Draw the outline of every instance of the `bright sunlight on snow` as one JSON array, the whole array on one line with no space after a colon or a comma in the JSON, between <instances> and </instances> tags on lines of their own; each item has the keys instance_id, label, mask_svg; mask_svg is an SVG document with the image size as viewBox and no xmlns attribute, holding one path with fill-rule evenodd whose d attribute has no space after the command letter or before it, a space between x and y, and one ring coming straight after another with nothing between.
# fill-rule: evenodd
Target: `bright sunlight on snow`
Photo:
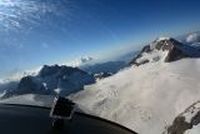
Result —
<instances>
[{"instance_id":1,"label":"bright sunlight on snow","mask_svg":"<svg viewBox=\"0 0 200 134\"><path fill-rule=\"evenodd\" d=\"M149 63L142 66L137 67L133 66L122 71L112 77L102 80L91 86L86 87L86 89L77 94L71 96L73 100L79 104L84 109L88 112L89 111L93 114L115 121L136 131L142 134L156 134L160 133L164 130L167 125L171 124L174 118L180 113L193 103L199 99L200 93L200 85L198 81L200 78L199 74L200 72L200 59L185 59L176 62L170 63L156 62L158 63Z\"/></svg>"}]
</instances>

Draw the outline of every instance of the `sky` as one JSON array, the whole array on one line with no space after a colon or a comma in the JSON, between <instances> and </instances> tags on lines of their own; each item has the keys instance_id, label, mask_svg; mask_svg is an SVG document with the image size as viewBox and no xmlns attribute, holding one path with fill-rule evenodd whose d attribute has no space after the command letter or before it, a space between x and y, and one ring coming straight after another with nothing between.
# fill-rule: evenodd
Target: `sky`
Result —
<instances>
[{"instance_id":1,"label":"sky","mask_svg":"<svg viewBox=\"0 0 200 134\"><path fill-rule=\"evenodd\" d=\"M90 56L100 58L104 57L105 59L109 56L114 55L122 50L137 49L138 46L153 40L160 36L175 36L194 31L198 31L200 27L200 1L198 0L144 0L0 0L0 78L8 76L12 74L26 69L30 69L47 64L66 63L78 57L85 56Z\"/></svg>"}]
</instances>

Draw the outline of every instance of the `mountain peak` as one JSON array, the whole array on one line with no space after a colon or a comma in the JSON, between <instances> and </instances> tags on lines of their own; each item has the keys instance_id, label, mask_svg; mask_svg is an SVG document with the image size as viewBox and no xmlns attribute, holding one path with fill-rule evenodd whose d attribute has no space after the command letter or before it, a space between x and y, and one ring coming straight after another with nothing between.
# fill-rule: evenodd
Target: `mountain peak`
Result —
<instances>
[{"instance_id":1,"label":"mountain peak","mask_svg":"<svg viewBox=\"0 0 200 134\"><path fill-rule=\"evenodd\" d=\"M197 49L191 46L184 44L180 42L175 39L168 37L162 37L157 39L151 43L143 47L143 48L141 51L130 63L131 64L139 66L139 65L144 64L151 62L155 62L159 61L170 62L175 61L181 59L185 57L200 57L200 51Z\"/></svg>"},{"instance_id":2,"label":"mountain peak","mask_svg":"<svg viewBox=\"0 0 200 134\"><path fill-rule=\"evenodd\" d=\"M150 45L152 49L163 50L163 51L168 50L172 47L177 44L180 44L178 45L182 44L182 43L173 38L167 37L163 37L159 38L152 42Z\"/></svg>"},{"instance_id":3,"label":"mountain peak","mask_svg":"<svg viewBox=\"0 0 200 134\"><path fill-rule=\"evenodd\" d=\"M84 73L85 73L85 72L75 67L71 67L63 65L60 66L56 64L51 66L47 65L44 65L40 71L39 72L39 76L44 77L51 75L58 74L62 74L60 75L65 74L66 74L66 73L70 75L72 73L78 71Z\"/></svg>"},{"instance_id":4,"label":"mountain peak","mask_svg":"<svg viewBox=\"0 0 200 134\"><path fill-rule=\"evenodd\" d=\"M155 40L159 42L160 41L173 39L170 37L160 37Z\"/></svg>"}]
</instances>

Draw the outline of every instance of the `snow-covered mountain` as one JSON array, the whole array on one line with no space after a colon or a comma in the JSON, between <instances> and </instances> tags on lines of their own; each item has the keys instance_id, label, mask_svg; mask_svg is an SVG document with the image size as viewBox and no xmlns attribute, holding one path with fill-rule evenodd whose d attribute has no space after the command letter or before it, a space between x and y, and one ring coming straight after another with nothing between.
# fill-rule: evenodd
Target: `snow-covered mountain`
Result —
<instances>
[{"instance_id":1,"label":"snow-covered mountain","mask_svg":"<svg viewBox=\"0 0 200 134\"><path fill-rule=\"evenodd\" d=\"M191 45L184 44L172 38L162 37L145 46L141 51L130 63L138 66L149 62L156 62L163 59L161 58L164 58L164 62L170 62L178 60L183 58L190 57L200 57L200 47Z\"/></svg>"},{"instance_id":2,"label":"snow-covered mountain","mask_svg":"<svg viewBox=\"0 0 200 134\"><path fill-rule=\"evenodd\" d=\"M185 49L185 45L171 38L159 38L148 46L144 48L134 60L131 67L127 68L112 76L99 81L95 84L87 86L84 90L70 96L71 99L78 103L81 108L87 112L119 123L132 129L141 134L159 134L163 132L167 126L171 124L176 116L177 116L189 106L200 99L200 86L199 82L200 76L200 59L196 58L195 54L193 58L193 53L190 53L190 49ZM191 46L186 46L193 48ZM149 60L145 63L143 62Z\"/></svg>"},{"instance_id":3,"label":"snow-covered mountain","mask_svg":"<svg viewBox=\"0 0 200 134\"><path fill-rule=\"evenodd\" d=\"M112 75L128 65L125 62L121 61L114 61L99 63L92 63L94 64L88 63L93 60L91 57L84 57L86 58L82 58L82 62L81 66L77 67L71 67L63 65L58 65L48 66L46 65L37 69L36 71L31 71L27 73L20 73L13 77L0 81L0 98L6 98L14 95L27 94L25 93L46 94L54 94L60 91L62 95L67 95L71 93L76 92L83 88L84 85L93 84L97 79L101 79ZM82 63L84 62L85 64Z\"/></svg>"},{"instance_id":4,"label":"snow-covered mountain","mask_svg":"<svg viewBox=\"0 0 200 134\"><path fill-rule=\"evenodd\" d=\"M88 73L77 68L62 66L55 65L51 66L44 65L43 67L36 76L29 75L24 77L17 83L18 82L13 83L13 86L11 86L10 87L11 83L6 83L5 86L1 86L1 88L4 88L5 92L4 92L2 97L9 97L14 95L18 95L31 93L38 94L46 94L50 95L60 93L58 94L65 95L65 96L70 94L71 93L76 92L82 89L83 89L84 85L86 85L91 84L95 82L95 78L91 75L88 74ZM12 87L14 88L9 88Z\"/></svg>"},{"instance_id":5,"label":"snow-covered mountain","mask_svg":"<svg viewBox=\"0 0 200 134\"><path fill-rule=\"evenodd\" d=\"M198 47L180 42L172 38L159 38L143 48L137 56L131 61L130 66L111 76L100 80L94 84L86 86L82 90L77 93L71 94L68 97L77 103L79 107L85 112L99 116L119 123L141 134L162 134L165 130L171 134L175 134L173 125L177 126L176 120L180 115L186 109L193 103L196 110L187 110L184 115L185 120L179 123L185 123L187 120L189 125L194 116L196 122L199 104L197 103L200 99L200 86L199 82L200 76L200 66L199 51ZM54 69L46 65L47 69L52 71L45 71L46 69L42 71L35 77L25 78L25 80L21 80L22 88L31 85L47 92L50 87L55 88L51 83L56 83L56 85L63 85L62 80L65 84L65 75L72 76L67 73L61 77L58 77L63 67L53 67ZM16 102L19 100L22 102L27 100L31 103L32 102L41 104L41 101L46 101L41 99L38 101L35 96L29 95L28 97L24 95L18 98L15 97L4 100L6 102ZM183 130L187 134L191 134L198 129L198 123L197 126L193 125L188 128ZM71 82L77 79L80 75L68 78L70 82ZM31 83L38 83L39 80L39 86ZM59 82L57 78L61 79L61 83ZM181 127L179 132L183 132ZM57 92L61 90L53 90ZM88 77L88 74L83 73Z\"/></svg>"}]
</instances>

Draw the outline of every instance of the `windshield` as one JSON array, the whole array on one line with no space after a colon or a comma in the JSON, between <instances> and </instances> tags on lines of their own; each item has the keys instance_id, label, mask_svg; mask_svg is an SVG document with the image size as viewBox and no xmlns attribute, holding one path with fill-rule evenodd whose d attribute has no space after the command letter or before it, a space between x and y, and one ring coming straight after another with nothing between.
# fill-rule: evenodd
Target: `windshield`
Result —
<instances>
[{"instance_id":1,"label":"windshield","mask_svg":"<svg viewBox=\"0 0 200 134\"><path fill-rule=\"evenodd\" d=\"M75 103L80 111L110 120L116 122L141 134L182 133L192 133L196 131L200 132L198 113L199 113L200 87L199 81L200 77L200 15L200 2L197 0L183 1L177 0L167 0L163 1L155 0L142 0L138 1L134 0L0 0L0 103L35 105L38 106L51 107L55 96L60 96L68 98ZM187 110L191 108L193 106L193 110Z\"/></svg>"}]
</instances>

